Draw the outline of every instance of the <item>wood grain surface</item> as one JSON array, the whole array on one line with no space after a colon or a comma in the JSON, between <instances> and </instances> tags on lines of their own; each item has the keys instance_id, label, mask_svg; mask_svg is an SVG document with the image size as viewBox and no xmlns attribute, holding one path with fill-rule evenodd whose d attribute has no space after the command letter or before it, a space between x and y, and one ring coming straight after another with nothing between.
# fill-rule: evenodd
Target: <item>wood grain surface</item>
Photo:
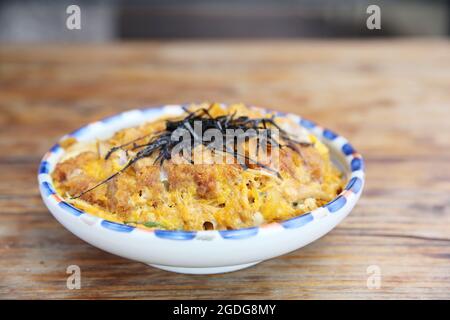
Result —
<instances>
[{"instance_id":1,"label":"wood grain surface","mask_svg":"<svg viewBox=\"0 0 450 320\"><path fill-rule=\"evenodd\" d=\"M116 298L159 299L200 298L307 299L450 298L450 43L445 40L381 40L368 42L348 41L325 42L311 41L283 42L162 42L71 46L56 45L0 46L0 298ZM124 110L141 106L196 101L243 102L301 114L348 137L367 161L367 185L360 202L347 219L327 235L304 248L245 270L221 275L195 276L170 273L117 257L90 246L67 231L51 216L39 197L36 172L41 157L60 136L89 122ZM68 290L66 268L70 265L81 266L82 284L81 290ZM375 265L381 270L381 288L371 290L367 285L367 267Z\"/></svg>"}]
</instances>

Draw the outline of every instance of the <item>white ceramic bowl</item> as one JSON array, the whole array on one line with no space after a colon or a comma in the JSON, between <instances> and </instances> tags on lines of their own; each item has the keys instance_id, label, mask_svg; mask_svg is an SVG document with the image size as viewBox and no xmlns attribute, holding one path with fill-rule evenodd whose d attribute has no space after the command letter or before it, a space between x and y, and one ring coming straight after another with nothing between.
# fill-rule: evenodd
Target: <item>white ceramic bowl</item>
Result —
<instances>
[{"instance_id":1,"label":"white ceramic bowl","mask_svg":"<svg viewBox=\"0 0 450 320\"><path fill-rule=\"evenodd\" d=\"M108 221L82 211L65 202L55 191L50 174L64 151L57 143L45 155L40 165L38 176L40 191L45 204L56 219L76 236L101 249L120 256L145 263L158 268L179 273L202 274L222 273L242 269L300 248L323 236L336 226L352 210L360 196L364 185L364 166L362 157L357 153L345 138L312 122L291 114L277 113L281 117L290 117L315 135L329 147L333 161L344 173L347 178L347 184L343 192L328 204L307 214L277 223L272 223L256 227L235 230L219 231L186 231L146 230ZM85 126L61 138L75 137L80 141L87 141L97 138L104 139L109 137L117 130L133 126L167 115L179 115L183 112L180 105L166 106L128 111Z\"/></svg>"}]
</instances>

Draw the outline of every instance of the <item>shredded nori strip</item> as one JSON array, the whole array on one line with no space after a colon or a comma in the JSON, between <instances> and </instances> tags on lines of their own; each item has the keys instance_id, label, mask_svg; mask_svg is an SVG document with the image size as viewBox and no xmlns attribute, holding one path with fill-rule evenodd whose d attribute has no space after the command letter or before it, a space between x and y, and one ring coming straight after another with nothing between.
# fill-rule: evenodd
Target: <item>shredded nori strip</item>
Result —
<instances>
[{"instance_id":1,"label":"shredded nori strip","mask_svg":"<svg viewBox=\"0 0 450 320\"><path fill-rule=\"evenodd\" d=\"M162 165L164 161L171 159L171 151L179 142L171 139L173 133L180 128L187 129L193 143L192 148L201 144L207 148L211 142L203 140L203 133L209 129L218 129L225 138L227 129L237 130L241 129L245 132L249 129L254 129L257 133L265 129L267 133L267 139L261 141L258 137L256 145L258 154L261 142L265 142L268 146L278 148L287 147L300 154L299 146L311 146L311 143L295 141L288 133L276 124L274 115L270 118L259 118L253 119L246 116L236 117L236 113L214 117L210 113L211 105L208 109L202 108L192 112L183 107L188 116L180 120L166 120L166 126L165 130L144 136L118 146L112 147L105 156L105 161L115 152L131 146L130 150L140 149L134 157L128 160L124 167L104 180L71 199L76 199L104 184L113 179L141 159L157 154L157 156L154 162ZM232 154L244 170L247 169L246 163L251 163L266 170L275 173L281 180L281 175L273 169L245 155L241 154L234 148L230 149L228 145L224 144L224 150L212 149L215 151ZM193 128L196 121L200 121L202 130L201 138L194 132ZM284 145L272 137L272 131L271 127L277 129L280 137L284 142ZM147 143L141 144L136 143L149 137L151 137ZM244 163L240 163L239 159L245 159ZM192 159L189 163L193 164Z\"/></svg>"}]
</instances>

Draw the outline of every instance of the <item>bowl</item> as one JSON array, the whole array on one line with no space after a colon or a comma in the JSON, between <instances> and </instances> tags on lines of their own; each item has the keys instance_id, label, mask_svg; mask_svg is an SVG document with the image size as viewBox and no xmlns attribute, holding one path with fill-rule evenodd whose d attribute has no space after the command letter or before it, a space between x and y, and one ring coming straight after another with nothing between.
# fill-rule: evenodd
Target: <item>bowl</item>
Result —
<instances>
[{"instance_id":1,"label":"bowl","mask_svg":"<svg viewBox=\"0 0 450 320\"><path fill-rule=\"evenodd\" d=\"M56 143L44 156L40 164L38 175L39 188L44 202L55 218L66 228L78 237L96 247L119 256L144 263L168 271L190 274L209 274L229 272L249 267L265 260L277 257L298 249L318 239L330 231L350 213L361 195L364 184L364 163L362 158L345 138L330 130L322 127L313 122L292 114L276 112L278 117L290 117L316 136L329 147L332 160L344 174L346 181L346 187L334 200L308 213L284 221L265 224L255 227L232 230L180 231L164 230L147 230L106 220L90 214L74 207L57 194L50 175L65 150ZM162 116L179 115L183 113L182 105L166 105L166 106L138 109L121 113L87 125L61 138L61 141L69 137L74 137L80 141L108 138L117 130L138 125L146 121L154 120ZM265 112L269 109L256 108Z\"/></svg>"}]
</instances>

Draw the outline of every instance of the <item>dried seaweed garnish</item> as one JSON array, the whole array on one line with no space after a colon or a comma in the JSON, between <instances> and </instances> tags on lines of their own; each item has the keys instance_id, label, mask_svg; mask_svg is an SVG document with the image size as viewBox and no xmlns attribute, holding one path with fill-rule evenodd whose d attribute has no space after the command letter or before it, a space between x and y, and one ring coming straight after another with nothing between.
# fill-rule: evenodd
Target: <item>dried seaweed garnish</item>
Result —
<instances>
[{"instance_id":1,"label":"dried seaweed garnish","mask_svg":"<svg viewBox=\"0 0 450 320\"><path fill-rule=\"evenodd\" d=\"M258 137L256 146L257 148L257 155L261 143L265 143L271 147L281 148L287 147L300 154L299 146L310 146L310 143L296 141L292 136L276 124L274 115L270 118L250 118L246 116L242 116L236 117L236 113L214 117L210 113L211 105L208 109L204 108L198 109L192 112L185 108L184 109L188 116L180 120L166 120L166 126L165 130L141 137L121 145L111 148L105 156L105 161L115 152L119 150L133 150L140 149L134 157L128 160L124 167L99 183L71 199L76 199L106 183L122 173L139 160L157 154L154 163L158 163L162 165L164 161L171 159L171 151L179 142L172 139L172 134L178 129L182 128L188 130L193 146L203 145L204 147L211 148L210 141L203 140L203 133L210 129L218 129L225 138L227 135L227 129L237 130L241 129L245 132L250 129L254 129L258 133L265 129L267 136L262 142ZM240 154L236 148L231 148L226 144L224 144L223 150L212 149L215 151L233 155L243 169L247 169L246 163L251 163L275 174L281 179L279 172L251 158L244 154ZM196 121L200 121L202 130L201 136L198 136L193 129ZM272 128L277 128L280 137L284 143L279 142L273 137ZM136 143L149 137L151 137L149 141L141 144ZM245 163L241 163L239 159L245 159ZM130 149L123 149L130 146Z\"/></svg>"}]
</instances>

